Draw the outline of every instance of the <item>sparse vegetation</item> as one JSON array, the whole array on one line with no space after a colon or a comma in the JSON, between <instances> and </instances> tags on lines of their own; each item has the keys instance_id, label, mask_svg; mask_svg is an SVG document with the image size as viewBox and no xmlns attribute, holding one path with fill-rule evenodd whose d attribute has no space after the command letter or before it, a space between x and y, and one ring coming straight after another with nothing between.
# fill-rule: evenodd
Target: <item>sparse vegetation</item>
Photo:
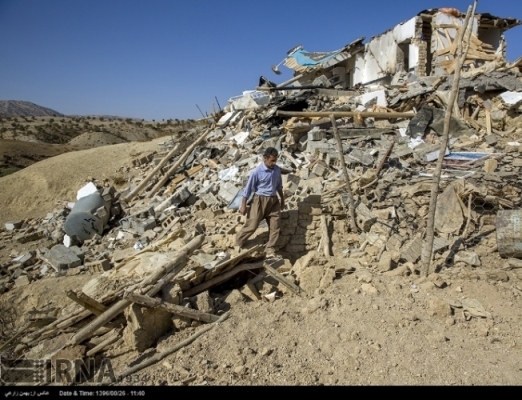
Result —
<instances>
[{"instance_id":1,"label":"sparse vegetation","mask_svg":"<svg viewBox=\"0 0 522 400\"><path fill-rule=\"evenodd\" d=\"M11 174L20 170L20 168L13 167L9 167L7 168L0 168L0 178Z\"/></svg>"},{"instance_id":2,"label":"sparse vegetation","mask_svg":"<svg viewBox=\"0 0 522 400\"><path fill-rule=\"evenodd\" d=\"M195 121L185 121L177 119L170 119L159 121L136 120L131 118L115 118L88 116L79 116L69 117L58 115L58 117L32 117L22 116L17 118L13 117L0 117L0 140L33 141L32 147L37 146L35 142L64 145L68 145L72 139L84 134L108 135L108 143L113 143L115 137L125 142L134 141L147 141L154 138L164 136L175 137L179 135L180 131L185 131L197 125ZM59 153L52 153L44 152L45 156L39 156L33 159L27 154L22 157L4 158L0 176L5 176L42 159ZM70 151L87 146L83 144L79 147L71 147L64 146L63 151ZM100 146L106 143L99 139L90 146ZM3 155L8 155L4 150L2 155L2 145L0 145L0 161ZM73 146L79 146L75 142Z\"/></svg>"}]
</instances>

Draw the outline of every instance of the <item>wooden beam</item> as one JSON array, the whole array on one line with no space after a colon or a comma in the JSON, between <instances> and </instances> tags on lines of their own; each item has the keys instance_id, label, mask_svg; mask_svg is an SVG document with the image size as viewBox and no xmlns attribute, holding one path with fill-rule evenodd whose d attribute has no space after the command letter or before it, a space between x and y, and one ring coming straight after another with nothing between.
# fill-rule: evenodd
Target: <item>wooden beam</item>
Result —
<instances>
[{"instance_id":1,"label":"wooden beam","mask_svg":"<svg viewBox=\"0 0 522 400\"><path fill-rule=\"evenodd\" d=\"M275 113L279 116L300 117L322 117L332 115L335 117L355 117L357 114L364 118L371 117L378 119L407 119L412 118L416 115L413 113L383 112L364 112L342 111L309 112L283 111L279 110Z\"/></svg>"},{"instance_id":2,"label":"wooden beam","mask_svg":"<svg viewBox=\"0 0 522 400\"><path fill-rule=\"evenodd\" d=\"M328 224L326 219L326 215L321 215L321 219L322 239L323 249L325 257L329 257L332 255L330 251L330 241L328 231Z\"/></svg>"},{"instance_id":3,"label":"wooden beam","mask_svg":"<svg viewBox=\"0 0 522 400\"><path fill-rule=\"evenodd\" d=\"M268 264L266 261L263 265L266 272L269 275L298 295L301 296L305 295L305 293L303 289L298 286L294 284L284 277Z\"/></svg>"},{"instance_id":4,"label":"wooden beam","mask_svg":"<svg viewBox=\"0 0 522 400\"><path fill-rule=\"evenodd\" d=\"M239 265L228 271L216 276L193 287L183 292L183 297L191 297L210 289L215 286L228 280L240 272L247 270L258 269L263 267L263 260L258 262Z\"/></svg>"},{"instance_id":5,"label":"wooden beam","mask_svg":"<svg viewBox=\"0 0 522 400\"><path fill-rule=\"evenodd\" d=\"M348 196L348 201L350 220L350 225L352 233L356 233L357 229L355 209L355 203L353 194L351 188L350 183L350 179L344 156L344 152L341 140L335 119L333 114L330 114L330 119L332 124L333 130L337 145L343 174L345 179L346 189Z\"/></svg>"},{"instance_id":6,"label":"wooden beam","mask_svg":"<svg viewBox=\"0 0 522 400\"><path fill-rule=\"evenodd\" d=\"M66 295L75 302L91 312L97 316L101 315L107 308L102 304L93 299L82 292L79 294L71 290L66 291Z\"/></svg>"},{"instance_id":7,"label":"wooden beam","mask_svg":"<svg viewBox=\"0 0 522 400\"><path fill-rule=\"evenodd\" d=\"M188 318L202 322L209 323L217 321L219 317L215 315L177 305L163 301L159 298L154 298L136 293L129 293L124 297L128 300L141 305L151 308L158 308L179 316Z\"/></svg>"},{"instance_id":8,"label":"wooden beam","mask_svg":"<svg viewBox=\"0 0 522 400\"><path fill-rule=\"evenodd\" d=\"M165 193L165 194L169 194L173 192L176 188L178 184L184 181L187 177L191 177L201 170L204 167L201 165L197 165L187 171L186 175L184 174L180 174L173 179L170 184L170 186Z\"/></svg>"}]
</instances>

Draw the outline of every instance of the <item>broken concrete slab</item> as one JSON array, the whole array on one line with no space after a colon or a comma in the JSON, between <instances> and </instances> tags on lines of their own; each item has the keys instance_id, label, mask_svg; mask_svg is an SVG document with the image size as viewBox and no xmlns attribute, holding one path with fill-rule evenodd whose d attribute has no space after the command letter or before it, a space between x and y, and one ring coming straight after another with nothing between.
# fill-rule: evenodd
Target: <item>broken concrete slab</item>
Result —
<instances>
[{"instance_id":1,"label":"broken concrete slab","mask_svg":"<svg viewBox=\"0 0 522 400\"><path fill-rule=\"evenodd\" d=\"M49 250L47 254L47 259L53 268L58 271L64 270L69 268L73 268L82 265L82 260L80 257L82 254L81 250L76 246L67 247L61 244L58 244Z\"/></svg>"},{"instance_id":2,"label":"broken concrete slab","mask_svg":"<svg viewBox=\"0 0 522 400\"><path fill-rule=\"evenodd\" d=\"M476 253L468 251L461 251L456 254L455 253L454 261L457 262L463 262L467 264L472 266L477 267L481 265L481 262L479 257Z\"/></svg>"}]
</instances>

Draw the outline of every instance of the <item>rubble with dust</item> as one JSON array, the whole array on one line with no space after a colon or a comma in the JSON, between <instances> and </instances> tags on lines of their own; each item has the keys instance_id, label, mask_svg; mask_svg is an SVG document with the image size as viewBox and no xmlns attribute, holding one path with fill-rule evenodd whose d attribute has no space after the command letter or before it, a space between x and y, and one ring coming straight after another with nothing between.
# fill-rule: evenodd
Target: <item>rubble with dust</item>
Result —
<instances>
[{"instance_id":1,"label":"rubble with dust","mask_svg":"<svg viewBox=\"0 0 522 400\"><path fill-rule=\"evenodd\" d=\"M65 234L75 211L73 199L61 199L62 205L41 219L8 222L0 232L2 243L53 243L34 252L19 254L13 251L11 259L0 265L0 290L5 291L51 276L90 274L94 277L85 287L72 289L71 304L53 322L1 347L40 356L50 355L52 338L82 321L91 321L63 342L69 345L86 344L85 354L92 355L122 342L142 352L173 327L177 330L219 321L237 301L272 301L287 295L311 296L346 274L355 273L365 294L379 293L371 283L373 273L394 276L418 274L427 223L432 176L439 153L444 150L443 181L436 214L434 253L436 270L461 265L481 268L481 255L491 252L495 234L506 243L499 257L511 257L506 272L519 267L516 261L522 238L505 231L511 220L521 218L522 116L522 77L519 62L510 64L496 57L494 66L489 63L469 68L461 79L459 101L452 118L449 149L441 149L442 126L452 75L424 76L399 71L378 85L350 87L348 81L328 78L334 64L324 65L324 79L315 79L315 88L304 88L309 82L294 86L267 84L231 99L205 131L192 131L193 145L180 150L172 140L165 141L157 153L137 158L132 166L142 174L122 193L95 181L93 210L84 209L100 227L83 230L86 236ZM245 251L234 251L234 236L244 222L237 209L249 172L260 163L265 147L278 148L286 198L277 260L266 260L261 251L269 228L261 226ZM434 301L430 306L434 315L450 316L451 306ZM353 193L357 230L350 229L349 192ZM488 314L476 305L462 303L467 316ZM333 114L343 145L340 153L329 116ZM350 192L343 175L341 156L348 167ZM328 263L331 254L344 259L344 265ZM499 226L498 211L511 212L502 216L503 226ZM113 322L99 320L110 311ZM68 229L78 233L81 227L76 226ZM134 307L130 304L143 304L149 308ZM492 278L507 279L499 273Z\"/></svg>"}]
</instances>

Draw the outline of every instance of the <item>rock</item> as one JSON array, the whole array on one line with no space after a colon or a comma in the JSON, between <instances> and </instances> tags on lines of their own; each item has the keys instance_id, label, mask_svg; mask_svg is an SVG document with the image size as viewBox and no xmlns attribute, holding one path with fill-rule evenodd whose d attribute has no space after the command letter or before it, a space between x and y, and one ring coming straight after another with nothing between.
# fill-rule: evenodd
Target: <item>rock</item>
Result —
<instances>
[{"instance_id":1,"label":"rock","mask_svg":"<svg viewBox=\"0 0 522 400\"><path fill-rule=\"evenodd\" d=\"M434 283L430 281L427 281L420 284L419 287L422 291L429 291L435 289L436 287Z\"/></svg>"},{"instance_id":2,"label":"rock","mask_svg":"<svg viewBox=\"0 0 522 400\"><path fill-rule=\"evenodd\" d=\"M182 300L182 290L179 284L174 283L170 282L164 286L161 291L162 299L163 301L177 305L181 304Z\"/></svg>"},{"instance_id":3,"label":"rock","mask_svg":"<svg viewBox=\"0 0 522 400\"><path fill-rule=\"evenodd\" d=\"M125 310L125 315L128 323L123 336L126 344L133 349L142 352L149 348L162 336L172 328L171 314L163 310L140 306L139 304L134 304Z\"/></svg>"},{"instance_id":4,"label":"rock","mask_svg":"<svg viewBox=\"0 0 522 400\"><path fill-rule=\"evenodd\" d=\"M436 316L442 318L447 318L452 316L452 310L450 305L444 300L438 297L434 297L430 298L428 302L428 314L431 316Z\"/></svg>"},{"instance_id":5,"label":"rock","mask_svg":"<svg viewBox=\"0 0 522 400\"><path fill-rule=\"evenodd\" d=\"M262 300L262 298L257 288L254 284L248 283L247 283L240 289L241 293L251 301Z\"/></svg>"},{"instance_id":6,"label":"rock","mask_svg":"<svg viewBox=\"0 0 522 400\"><path fill-rule=\"evenodd\" d=\"M281 273L287 272L291 270L293 266L292 265L289 259L283 259L283 264L278 267L277 266L277 271Z\"/></svg>"},{"instance_id":7,"label":"rock","mask_svg":"<svg viewBox=\"0 0 522 400\"><path fill-rule=\"evenodd\" d=\"M367 283L371 283L372 279L372 275L370 271L366 270L359 270L361 271L356 271L354 274L358 281L361 282Z\"/></svg>"},{"instance_id":8,"label":"rock","mask_svg":"<svg viewBox=\"0 0 522 400\"><path fill-rule=\"evenodd\" d=\"M511 269L522 269L522 259L510 258L509 258L504 265L504 269L510 270Z\"/></svg>"},{"instance_id":9,"label":"rock","mask_svg":"<svg viewBox=\"0 0 522 400\"><path fill-rule=\"evenodd\" d=\"M328 304L327 300L322 297L314 297L308 301L307 307L303 310L304 313L311 314L318 310L319 309L326 309L328 305Z\"/></svg>"},{"instance_id":10,"label":"rock","mask_svg":"<svg viewBox=\"0 0 522 400\"><path fill-rule=\"evenodd\" d=\"M75 276L81 274L82 270L82 268L81 267L77 267L75 268L71 268L66 271L65 275L68 276Z\"/></svg>"},{"instance_id":11,"label":"rock","mask_svg":"<svg viewBox=\"0 0 522 400\"><path fill-rule=\"evenodd\" d=\"M319 286L320 289L324 289L331 285L334 280L336 277L336 272L334 268L327 268L324 272L324 273L321 279Z\"/></svg>"},{"instance_id":12,"label":"rock","mask_svg":"<svg viewBox=\"0 0 522 400\"><path fill-rule=\"evenodd\" d=\"M31 283L31 281L30 277L26 275L22 275L15 280L15 286L18 287L25 286Z\"/></svg>"},{"instance_id":13,"label":"rock","mask_svg":"<svg viewBox=\"0 0 522 400\"><path fill-rule=\"evenodd\" d=\"M476 280L480 280L480 277L476 272L467 270L466 269L462 269L458 274L459 278L465 279Z\"/></svg>"},{"instance_id":14,"label":"rock","mask_svg":"<svg viewBox=\"0 0 522 400\"><path fill-rule=\"evenodd\" d=\"M82 261L80 257L79 247L73 246L68 248L61 244L58 244L49 250L48 257L49 261L53 267L58 271L65 269L77 267L82 265Z\"/></svg>"},{"instance_id":15,"label":"rock","mask_svg":"<svg viewBox=\"0 0 522 400\"><path fill-rule=\"evenodd\" d=\"M314 293L315 290L318 289L323 275L323 267L321 266L313 265L303 270L301 274L297 276L299 282L299 286L307 293Z\"/></svg>"},{"instance_id":16,"label":"rock","mask_svg":"<svg viewBox=\"0 0 522 400\"><path fill-rule=\"evenodd\" d=\"M244 303L245 302L245 298L244 297L239 290L235 289L228 293L224 299L225 303L226 302L232 306Z\"/></svg>"},{"instance_id":17,"label":"rock","mask_svg":"<svg viewBox=\"0 0 522 400\"><path fill-rule=\"evenodd\" d=\"M447 319L446 317L445 323L447 326L451 326L455 325L456 322L454 318L452 317L448 317Z\"/></svg>"},{"instance_id":18,"label":"rock","mask_svg":"<svg viewBox=\"0 0 522 400\"><path fill-rule=\"evenodd\" d=\"M246 372L246 367L244 366L238 366L234 368L233 371L235 374L240 376L245 374Z\"/></svg>"},{"instance_id":19,"label":"rock","mask_svg":"<svg viewBox=\"0 0 522 400\"><path fill-rule=\"evenodd\" d=\"M456 254L454 258L455 262L463 262L469 265L476 267L481 265L481 262L479 256L475 253L467 251L461 251Z\"/></svg>"},{"instance_id":20,"label":"rock","mask_svg":"<svg viewBox=\"0 0 522 400\"><path fill-rule=\"evenodd\" d=\"M173 325L176 330L181 330L191 326L194 321L191 319L186 317L176 316L172 316L171 319ZM188 299L184 299L178 304L189 309L191 309L190 300Z\"/></svg>"},{"instance_id":21,"label":"rock","mask_svg":"<svg viewBox=\"0 0 522 400\"><path fill-rule=\"evenodd\" d=\"M410 269L409 269L407 264L404 264L390 271L385 272L386 275L391 276L404 276L409 275Z\"/></svg>"},{"instance_id":22,"label":"rock","mask_svg":"<svg viewBox=\"0 0 522 400\"><path fill-rule=\"evenodd\" d=\"M265 347L260 353L261 356L265 357L271 355L273 353L273 349L267 348Z\"/></svg>"},{"instance_id":23,"label":"rock","mask_svg":"<svg viewBox=\"0 0 522 400\"><path fill-rule=\"evenodd\" d=\"M209 313L213 313L214 311L214 302L208 291L204 291L206 292L201 293L196 296L195 297L193 302L190 302L193 304L194 308L202 312Z\"/></svg>"},{"instance_id":24,"label":"rock","mask_svg":"<svg viewBox=\"0 0 522 400\"><path fill-rule=\"evenodd\" d=\"M494 281L498 281L507 282L509 279L508 274L504 271L499 270L496 270L492 271L487 271L486 273L486 277L491 280Z\"/></svg>"},{"instance_id":25,"label":"rock","mask_svg":"<svg viewBox=\"0 0 522 400\"><path fill-rule=\"evenodd\" d=\"M437 288L441 288L441 289L447 286L447 283L437 274L431 274L428 278Z\"/></svg>"},{"instance_id":26,"label":"rock","mask_svg":"<svg viewBox=\"0 0 522 400\"><path fill-rule=\"evenodd\" d=\"M297 260L292 267L292 271L297 275L299 275L309 264L316 254L316 252L315 251L311 251L306 254Z\"/></svg>"},{"instance_id":27,"label":"rock","mask_svg":"<svg viewBox=\"0 0 522 400\"><path fill-rule=\"evenodd\" d=\"M363 283L361 287L362 291L366 293L373 294L377 294L379 293L377 289L373 286L369 284L365 283Z\"/></svg>"},{"instance_id":28,"label":"rock","mask_svg":"<svg viewBox=\"0 0 522 400\"><path fill-rule=\"evenodd\" d=\"M381 256L378 265L379 270L384 272L392 270L395 265L395 264L400 253L396 252L385 251Z\"/></svg>"}]
</instances>

